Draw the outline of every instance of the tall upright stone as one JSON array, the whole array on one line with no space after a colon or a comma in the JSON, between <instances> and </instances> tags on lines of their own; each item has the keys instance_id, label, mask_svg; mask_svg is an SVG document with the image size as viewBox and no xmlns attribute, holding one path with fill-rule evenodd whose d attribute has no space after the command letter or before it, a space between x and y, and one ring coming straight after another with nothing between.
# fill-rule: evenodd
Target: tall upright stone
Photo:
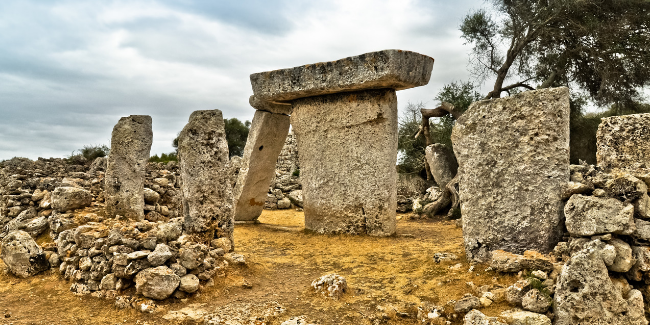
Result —
<instances>
[{"instance_id":1,"label":"tall upright stone","mask_svg":"<svg viewBox=\"0 0 650 325\"><path fill-rule=\"evenodd\" d=\"M635 114L629 115L603 118L597 132L597 164L602 167L607 169L616 168L646 168L650 169L650 114Z\"/></svg>"},{"instance_id":2,"label":"tall upright stone","mask_svg":"<svg viewBox=\"0 0 650 325\"><path fill-rule=\"evenodd\" d=\"M475 102L457 121L452 133L453 146L459 165L459 183L464 242L468 260L487 261L492 250L503 250L518 254L530 249L545 253L553 249L562 234L563 223L561 194L563 185L569 181L569 94L567 87L524 92L507 98Z\"/></svg>"},{"instance_id":3,"label":"tall upright stone","mask_svg":"<svg viewBox=\"0 0 650 325\"><path fill-rule=\"evenodd\" d=\"M234 244L233 232L234 224L232 185L230 181L229 152L225 131L224 119L221 110L200 110L192 113L187 124L180 133L178 139L178 150L180 170L182 181L181 191L185 232L191 234L207 241L217 238L227 238Z\"/></svg>"},{"instance_id":4,"label":"tall upright stone","mask_svg":"<svg viewBox=\"0 0 650 325\"><path fill-rule=\"evenodd\" d=\"M255 221L261 215L271 181L274 179L276 162L281 151L290 128L290 121L288 115L273 113L258 109L255 113L248 136L238 177L234 190L235 204L235 221Z\"/></svg>"},{"instance_id":5,"label":"tall upright stone","mask_svg":"<svg viewBox=\"0 0 650 325\"><path fill-rule=\"evenodd\" d=\"M112 217L119 215L136 220L144 220L144 191L145 169L149 158L153 137L151 116L142 115L132 115L128 117L122 117L113 129L111 141L111 150L108 158L105 177L106 210L108 215Z\"/></svg>"},{"instance_id":6,"label":"tall upright stone","mask_svg":"<svg viewBox=\"0 0 650 325\"><path fill-rule=\"evenodd\" d=\"M387 236L395 233L396 200L397 116L397 100L395 91L424 85L428 83L433 65L433 58L412 52L397 50L385 50L328 62L253 74L251 78L255 98L262 102L281 104L292 103L291 121L297 142L303 192L306 228L321 233L369 234L379 236Z\"/></svg>"}]
</instances>

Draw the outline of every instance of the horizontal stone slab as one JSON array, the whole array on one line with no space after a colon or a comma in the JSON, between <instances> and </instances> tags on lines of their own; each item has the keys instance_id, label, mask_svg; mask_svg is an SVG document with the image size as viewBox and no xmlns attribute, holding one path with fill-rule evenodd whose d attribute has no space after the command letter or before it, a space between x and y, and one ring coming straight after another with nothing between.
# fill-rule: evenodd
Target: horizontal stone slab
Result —
<instances>
[{"instance_id":1,"label":"horizontal stone slab","mask_svg":"<svg viewBox=\"0 0 650 325\"><path fill-rule=\"evenodd\" d=\"M259 99L255 96L249 96L249 104L254 108L258 110L267 111L272 113L277 114L291 115L292 111L292 104L277 103L265 101Z\"/></svg>"},{"instance_id":2,"label":"horizontal stone slab","mask_svg":"<svg viewBox=\"0 0 650 325\"><path fill-rule=\"evenodd\" d=\"M385 50L350 57L334 61L311 64L285 69L256 73L250 76L253 91L257 100L282 103L302 98L344 92L373 89L390 89L401 90L426 85L429 81L434 61L431 57L410 51L394 50Z\"/></svg>"}]
</instances>

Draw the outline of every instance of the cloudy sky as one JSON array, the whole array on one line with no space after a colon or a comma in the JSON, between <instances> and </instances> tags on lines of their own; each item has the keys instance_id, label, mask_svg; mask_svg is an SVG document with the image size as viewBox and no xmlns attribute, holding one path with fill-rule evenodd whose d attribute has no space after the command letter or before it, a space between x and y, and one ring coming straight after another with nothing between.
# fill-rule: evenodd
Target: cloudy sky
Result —
<instances>
[{"instance_id":1,"label":"cloudy sky","mask_svg":"<svg viewBox=\"0 0 650 325\"><path fill-rule=\"evenodd\" d=\"M74 150L90 144L109 144L112 127L123 115L144 114L152 116L154 136L152 154L172 151L171 141L183 127L192 111L203 109L220 109L226 118L251 119L254 111L247 103L252 92L249 77L252 73L332 60L384 49L399 49L415 51L435 58L431 81L427 86L398 92L399 109L409 102L423 102L430 106L437 104L433 98L445 83L470 79L466 68L469 46L463 45L458 27L463 16L484 4L481 0L323 0L317 1L279 0L202 1L198 0L46 1L1 0L0 8L0 160L17 156L30 157L65 157Z\"/></svg>"}]
</instances>

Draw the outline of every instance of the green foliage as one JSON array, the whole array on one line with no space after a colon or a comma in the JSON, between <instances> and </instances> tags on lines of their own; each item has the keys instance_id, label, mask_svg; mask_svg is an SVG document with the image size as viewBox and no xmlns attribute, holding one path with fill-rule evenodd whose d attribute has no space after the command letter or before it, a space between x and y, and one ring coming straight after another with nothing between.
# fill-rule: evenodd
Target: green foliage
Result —
<instances>
[{"instance_id":1,"label":"green foliage","mask_svg":"<svg viewBox=\"0 0 650 325\"><path fill-rule=\"evenodd\" d=\"M232 118L230 119L224 119L226 137L229 149L229 157L238 156L243 156L243 154L247 139L251 123L247 120L244 124L236 118Z\"/></svg>"},{"instance_id":2,"label":"green foliage","mask_svg":"<svg viewBox=\"0 0 650 325\"><path fill-rule=\"evenodd\" d=\"M596 142L596 134L602 118L631 114L650 113L650 104L635 103L617 104L612 105L605 111L598 113L585 113L585 109L587 102L584 97L575 96L571 101L570 134L570 160L572 164L578 164L579 160L583 160L590 164L596 164L596 153L597 149Z\"/></svg>"},{"instance_id":3,"label":"green foliage","mask_svg":"<svg viewBox=\"0 0 650 325\"><path fill-rule=\"evenodd\" d=\"M403 173L420 173L424 168L424 152L426 145L424 137L421 136L416 139L413 137L417 134L421 120L421 116L420 109L425 107L422 103L414 104L409 102L400 116L398 127L398 141L399 161L398 172Z\"/></svg>"},{"instance_id":4,"label":"green foliage","mask_svg":"<svg viewBox=\"0 0 650 325\"><path fill-rule=\"evenodd\" d=\"M460 28L466 43L474 46L469 60L471 69L480 82L491 76L495 77L494 89L487 97L498 98L502 92L518 88L530 89L564 85L585 91L590 98L600 104L609 104L639 100L639 89L650 83L650 53L647 49L650 42L650 1L644 0L527 1L521 0L490 0L491 9L474 11L464 18ZM503 84L508 78L517 81L507 86Z\"/></svg>"},{"instance_id":5,"label":"green foliage","mask_svg":"<svg viewBox=\"0 0 650 325\"><path fill-rule=\"evenodd\" d=\"M149 158L149 162L163 163L167 163L171 161L178 161L177 154L176 152L172 152L167 154L166 153L162 153L159 157L157 154L154 155Z\"/></svg>"},{"instance_id":6,"label":"green foliage","mask_svg":"<svg viewBox=\"0 0 650 325\"><path fill-rule=\"evenodd\" d=\"M300 171L299 169L295 169L292 174L292 176L299 177L300 175Z\"/></svg>"},{"instance_id":7,"label":"green foliage","mask_svg":"<svg viewBox=\"0 0 650 325\"><path fill-rule=\"evenodd\" d=\"M78 165L82 165L87 162L91 162L98 158L107 156L110 152L110 148L105 145L85 145L83 148L72 152L72 154L67 158L68 164Z\"/></svg>"},{"instance_id":8,"label":"green foliage","mask_svg":"<svg viewBox=\"0 0 650 325\"><path fill-rule=\"evenodd\" d=\"M414 137L418 130L421 123L421 116L420 109L425 107L422 103L416 104L408 103L400 117L398 133L398 149L400 152L398 172L403 173L422 173L424 166L424 159L426 144L426 140L422 135L416 139ZM438 102L448 102L455 106L455 109L460 112L464 112L470 105L474 101L480 100L481 96L476 90L475 86L470 82L454 82L445 85L435 98ZM435 143L441 143L447 146L451 149L451 134L453 126L455 122L451 116L449 115L440 118L430 119L430 134L431 140Z\"/></svg>"}]
</instances>

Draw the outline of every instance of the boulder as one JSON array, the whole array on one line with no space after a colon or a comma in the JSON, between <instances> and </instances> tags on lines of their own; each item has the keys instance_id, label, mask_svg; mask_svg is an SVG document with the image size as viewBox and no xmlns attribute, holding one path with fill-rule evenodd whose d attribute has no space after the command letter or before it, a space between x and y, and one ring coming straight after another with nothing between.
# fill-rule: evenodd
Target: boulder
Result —
<instances>
[{"instance_id":1,"label":"boulder","mask_svg":"<svg viewBox=\"0 0 650 325\"><path fill-rule=\"evenodd\" d=\"M628 115L611 117L601 119L601 124L599 125L596 137L597 147L597 152L596 156L598 165L606 169L615 168L627 168L636 164L646 165L650 156L650 114L632 114Z\"/></svg>"},{"instance_id":2,"label":"boulder","mask_svg":"<svg viewBox=\"0 0 650 325\"><path fill-rule=\"evenodd\" d=\"M510 325L551 325L552 323L548 317L544 315L528 311L506 311L501 314L501 318L503 318Z\"/></svg>"},{"instance_id":3,"label":"boulder","mask_svg":"<svg viewBox=\"0 0 650 325\"><path fill-rule=\"evenodd\" d=\"M607 267L601 256L598 240L586 244L584 249L572 255L571 259L565 264L559 277L554 298L554 312L556 316L555 325L575 325L602 324L621 325L625 324L640 325L648 324L643 315L643 307L638 305L637 296L632 300L624 298L610 278Z\"/></svg>"},{"instance_id":4,"label":"boulder","mask_svg":"<svg viewBox=\"0 0 650 325\"><path fill-rule=\"evenodd\" d=\"M645 241L650 241L650 221L648 221L640 219L635 219L635 223L636 229L632 235L635 239Z\"/></svg>"},{"instance_id":5,"label":"boulder","mask_svg":"<svg viewBox=\"0 0 650 325\"><path fill-rule=\"evenodd\" d=\"M283 198L277 202L277 208L280 209L289 209L291 206L291 202L289 198Z\"/></svg>"},{"instance_id":6,"label":"boulder","mask_svg":"<svg viewBox=\"0 0 650 325\"><path fill-rule=\"evenodd\" d=\"M22 278L26 278L32 276L49 268L49 263L43 250L27 232L19 230L11 232L3 238L0 256L7 267L10 273Z\"/></svg>"},{"instance_id":7,"label":"boulder","mask_svg":"<svg viewBox=\"0 0 650 325\"><path fill-rule=\"evenodd\" d=\"M89 191L82 188L72 187L57 187L52 193L52 208L58 211L63 212L70 210L80 209L91 205L93 196Z\"/></svg>"},{"instance_id":8,"label":"boulder","mask_svg":"<svg viewBox=\"0 0 650 325\"><path fill-rule=\"evenodd\" d=\"M173 256L173 254L168 246L164 244L157 244L154 251L148 254L147 258L150 264L155 267L158 266L163 265L167 260Z\"/></svg>"},{"instance_id":9,"label":"boulder","mask_svg":"<svg viewBox=\"0 0 650 325\"><path fill-rule=\"evenodd\" d=\"M152 120L150 116L142 115L132 115L120 119L113 129L111 141L111 150L107 160L107 164L104 182L106 210L108 216L113 217L120 215L135 220L144 220L144 186L145 170L148 160L153 139Z\"/></svg>"},{"instance_id":10,"label":"boulder","mask_svg":"<svg viewBox=\"0 0 650 325\"><path fill-rule=\"evenodd\" d=\"M155 205L160 199L160 194L153 190L145 187L144 192L144 199L146 204Z\"/></svg>"},{"instance_id":11,"label":"boulder","mask_svg":"<svg viewBox=\"0 0 650 325\"><path fill-rule=\"evenodd\" d=\"M196 292L199 288L199 279L196 275L192 274L187 274L180 278L180 285L179 290L180 290L187 293L192 293Z\"/></svg>"},{"instance_id":12,"label":"boulder","mask_svg":"<svg viewBox=\"0 0 650 325\"><path fill-rule=\"evenodd\" d=\"M552 298L547 294L543 293L537 289L530 289L522 298L522 307L526 310L531 311L537 313L544 313L551 307L552 303Z\"/></svg>"},{"instance_id":13,"label":"boulder","mask_svg":"<svg viewBox=\"0 0 650 325\"><path fill-rule=\"evenodd\" d=\"M591 236L601 234L613 233L624 235L629 235L633 234L636 228L634 221L634 206L631 204L625 204L613 198L603 198L580 195L573 195L567 203L564 209L566 220L566 226L570 234L577 236Z\"/></svg>"},{"instance_id":14,"label":"boulder","mask_svg":"<svg viewBox=\"0 0 650 325\"><path fill-rule=\"evenodd\" d=\"M180 281L180 277L171 269L165 266L160 266L153 268L149 268L139 272L135 278L136 287L136 291L146 297L158 300L162 300L167 298L179 287Z\"/></svg>"},{"instance_id":15,"label":"boulder","mask_svg":"<svg viewBox=\"0 0 650 325\"><path fill-rule=\"evenodd\" d=\"M452 132L453 147L459 166L459 193L461 205L464 241L468 260L486 262L493 250L503 250L518 254L528 250L534 250L545 254L553 249L563 234L562 196L563 188L570 180L569 161L569 88L554 88L524 92L505 98L474 102L457 121Z\"/></svg>"},{"instance_id":16,"label":"boulder","mask_svg":"<svg viewBox=\"0 0 650 325\"><path fill-rule=\"evenodd\" d=\"M303 199L302 190L293 190L295 191L291 191L287 196L290 201L295 205L301 208L303 207Z\"/></svg>"},{"instance_id":17,"label":"boulder","mask_svg":"<svg viewBox=\"0 0 650 325\"><path fill-rule=\"evenodd\" d=\"M616 252L616 256L611 265L608 265L608 269L611 271L624 273L629 271L636 262L630 245L622 240L618 239L611 239L608 243L614 247Z\"/></svg>"},{"instance_id":18,"label":"boulder","mask_svg":"<svg viewBox=\"0 0 650 325\"><path fill-rule=\"evenodd\" d=\"M179 135L178 140L178 151L181 177L183 181L181 187L183 209L184 231L209 241L216 237L224 237L229 239L233 242L234 219L233 210L233 190L230 183L228 146L226 137L222 112L218 110L204 110L193 112L190 116L189 121Z\"/></svg>"},{"instance_id":19,"label":"boulder","mask_svg":"<svg viewBox=\"0 0 650 325\"><path fill-rule=\"evenodd\" d=\"M464 325L507 325L499 321L498 321L496 317L489 317L475 309L467 313L464 318Z\"/></svg>"},{"instance_id":20,"label":"boulder","mask_svg":"<svg viewBox=\"0 0 650 325\"><path fill-rule=\"evenodd\" d=\"M459 313L466 313L471 310L477 308L481 306L480 299L470 294L467 294L461 299L457 301L454 305L454 312Z\"/></svg>"},{"instance_id":21,"label":"boulder","mask_svg":"<svg viewBox=\"0 0 650 325\"><path fill-rule=\"evenodd\" d=\"M339 299L343 294L347 292L347 282L345 278L337 274L329 274L323 276L318 279L313 281L311 285L312 289L320 293L325 296L330 297L334 299Z\"/></svg>"}]
</instances>

